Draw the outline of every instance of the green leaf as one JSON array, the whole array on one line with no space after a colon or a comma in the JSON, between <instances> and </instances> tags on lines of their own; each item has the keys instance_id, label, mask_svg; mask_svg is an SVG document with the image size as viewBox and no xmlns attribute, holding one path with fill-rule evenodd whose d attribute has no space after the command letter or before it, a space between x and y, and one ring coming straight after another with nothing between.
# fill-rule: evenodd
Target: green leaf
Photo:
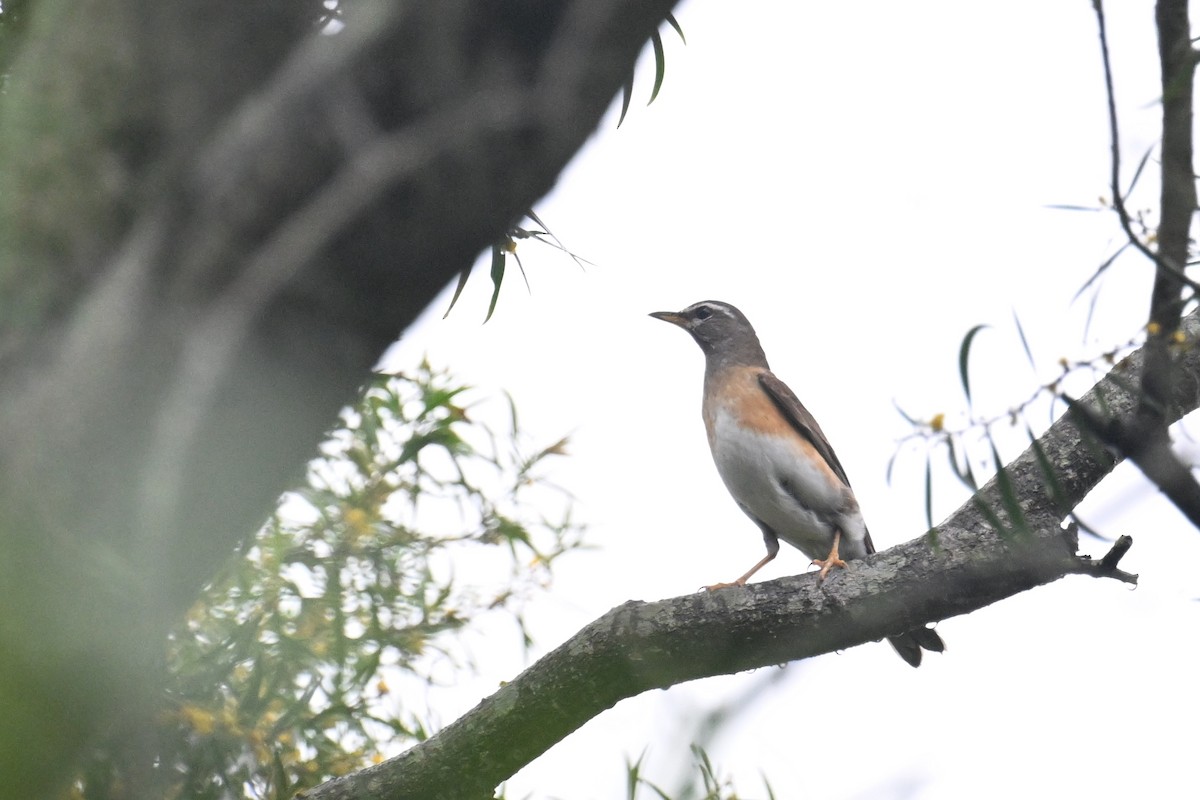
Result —
<instances>
[{"instance_id":1,"label":"green leaf","mask_svg":"<svg viewBox=\"0 0 1200 800\"><path fill-rule=\"evenodd\" d=\"M653 48L655 60L655 80L650 99L648 105L653 103L657 97L661 88L665 74L665 54L662 41L660 34L656 30L651 37L651 43Z\"/></svg>"},{"instance_id":2,"label":"green leaf","mask_svg":"<svg viewBox=\"0 0 1200 800\"><path fill-rule=\"evenodd\" d=\"M893 405L896 411L911 425L915 427L919 426L920 422L912 416L905 412L895 399L893 399Z\"/></svg>"},{"instance_id":3,"label":"green leaf","mask_svg":"<svg viewBox=\"0 0 1200 800\"><path fill-rule=\"evenodd\" d=\"M457 284L449 306L443 318L447 318L458 300L467 282L473 268L473 264L460 272Z\"/></svg>"},{"instance_id":4,"label":"green leaf","mask_svg":"<svg viewBox=\"0 0 1200 800\"><path fill-rule=\"evenodd\" d=\"M532 209L531 209L526 212L526 216L536 224L557 243L561 246L561 244L553 233L549 228Z\"/></svg>"},{"instance_id":5,"label":"green leaf","mask_svg":"<svg viewBox=\"0 0 1200 800\"><path fill-rule=\"evenodd\" d=\"M979 487L971 466L969 454L963 451L962 456L962 463L960 467L957 448L956 450L954 439L951 437L947 439L949 461L951 468L959 479L973 492L978 491Z\"/></svg>"},{"instance_id":6,"label":"green leaf","mask_svg":"<svg viewBox=\"0 0 1200 800\"><path fill-rule=\"evenodd\" d=\"M1089 303L1082 336L1083 341L1088 341L1090 334L1090 327L1094 318L1100 294L1101 292L1097 291L1092 293Z\"/></svg>"},{"instance_id":7,"label":"green leaf","mask_svg":"<svg viewBox=\"0 0 1200 800\"><path fill-rule=\"evenodd\" d=\"M622 105L617 127L620 127L627 114L629 108L634 86L634 73L631 71L626 81L622 87Z\"/></svg>"},{"instance_id":8,"label":"green leaf","mask_svg":"<svg viewBox=\"0 0 1200 800\"><path fill-rule=\"evenodd\" d=\"M1015 487L1002 462L994 441L989 433L988 437L997 471L996 475L997 487L1000 493L1003 506L1011 524L1010 533L1023 531L1027 527L1023 511L1016 493Z\"/></svg>"},{"instance_id":9,"label":"green leaf","mask_svg":"<svg viewBox=\"0 0 1200 800\"><path fill-rule=\"evenodd\" d=\"M567 248L562 242L540 218L536 214L531 208L525 215L542 228L545 234L549 239L537 237L538 240L549 244L567 254L579 265L581 269L585 269L584 264L590 264L595 265L591 261L582 258Z\"/></svg>"},{"instance_id":10,"label":"green leaf","mask_svg":"<svg viewBox=\"0 0 1200 800\"><path fill-rule=\"evenodd\" d=\"M941 552L940 539L940 530L935 526L929 528L924 537L926 542L934 553L937 554Z\"/></svg>"},{"instance_id":11,"label":"green leaf","mask_svg":"<svg viewBox=\"0 0 1200 800\"><path fill-rule=\"evenodd\" d=\"M1040 468L1046 481L1046 487L1049 494L1058 509L1064 513L1069 510L1068 504L1065 493L1059 480L1056 470L1045 453L1039 441L1035 436L1031 428L1026 424L1026 430Z\"/></svg>"},{"instance_id":12,"label":"green leaf","mask_svg":"<svg viewBox=\"0 0 1200 800\"><path fill-rule=\"evenodd\" d=\"M977 493L972 498L972 502L993 528L1002 536L1006 534L1007 530L1003 523L993 510L983 500Z\"/></svg>"},{"instance_id":13,"label":"green leaf","mask_svg":"<svg viewBox=\"0 0 1200 800\"><path fill-rule=\"evenodd\" d=\"M666 18L666 20L670 26L674 29L681 39L686 46L686 38L680 25L674 16L675 15L669 13Z\"/></svg>"},{"instance_id":14,"label":"green leaf","mask_svg":"<svg viewBox=\"0 0 1200 800\"><path fill-rule=\"evenodd\" d=\"M1025 332L1015 309L1013 309L1013 316L1017 331L1026 356L1031 368L1036 369L1036 365Z\"/></svg>"},{"instance_id":15,"label":"green leaf","mask_svg":"<svg viewBox=\"0 0 1200 800\"><path fill-rule=\"evenodd\" d=\"M1094 212L1108 211L1109 209L1103 206L1083 206L1071 204L1046 204L1043 208L1054 210Z\"/></svg>"},{"instance_id":16,"label":"green leaf","mask_svg":"<svg viewBox=\"0 0 1200 800\"><path fill-rule=\"evenodd\" d=\"M490 275L494 287L487 314L484 321L485 323L490 320L496 307L505 269L505 261L506 253L502 245L494 245L492 249L492 257Z\"/></svg>"},{"instance_id":17,"label":"green leaf","mask_svg":"<svg viewBox=\"0 0 1200 800\"><path fill-rule=\"evenodd\" d=\"M1074 295L1071 302L1075 302L1094 282L1098 280L1115 261L1126 249L1132 246L1132 242L1125 242L1110 256L1105 261L1100 264L1096 270Z\"/></svg>"},{"instance_id":18,"label":"green leaf","mask_svg":"<svg viewBox=\"0 0 1200 800\"><path fill-rule=\"evenodd\" d=\"M516 261L528 293L532 294L531 286L519 255L514 248L514 250L510 252L512 256Z\"/></svg>"},{"instance_id":19,"label":"green leaf","mask_svg":"<svg viewBox=\"0 0 1200 800\"><path fill-rule=\"evenodd\" d=\"M899 446L897 446L889 459L886 467L885 476L886 481L889 486L891 485L893 469L900 452Z\"/></svg>"},{"instance_id":20,"label":"green leaf","mask_svg":"<svg viewBox=\"0 0 1200 800\"><path fill-rule=\"evenodd\" d=\"M1128 188L1125 193L1125 198L1131 194L1137 183L1157 143L1148 148L1139 162Z\"/></svg>"},{"instance_id":21,"label":"green leaf","mask_svg":"<svg viewBox=\"0 0 1200 800\"><path fill-rule=\"evenodd\" d=\"M637 788L640 782L640 768L646 754L646 748L642 748L644 749L636 760L631 763L626 755L627 791L627 800L635 800L637 792Z\"/></svg>"},{"instance_id":22,"label":"green leaf","mask_svg":"<svg viewBox=\"0 0 1200 800\"><path fill-rule=\"evenodd\" d=\"M927 528L933 528L932 517L932 479L931 460L927 451L926 456L925 481L925 511L927 523Z\"/></svg>"},{"instance_id":23,"label":"green leaf","mask_svg":"<svg viewBox=\"0 0 1200 800\"><path fill-rule=\"evenodd\" d=\"M987 325L979 324L970 329L964 338L960 347L959 361L960 376L965 394L969 405L971 402L971 396L969 376L968 370L970 349L975 338L978 333L988 327Z\"/></svg>"}]
</instances>

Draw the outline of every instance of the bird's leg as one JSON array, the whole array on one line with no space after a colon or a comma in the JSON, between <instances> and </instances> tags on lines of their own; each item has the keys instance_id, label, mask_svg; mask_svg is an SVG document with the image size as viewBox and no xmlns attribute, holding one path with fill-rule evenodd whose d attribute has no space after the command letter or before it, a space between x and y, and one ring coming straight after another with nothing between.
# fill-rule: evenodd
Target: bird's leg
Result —
<instances>
[{"instance_id":1,"label":"bird's leg","mask_svg":"<svg viewBox=\"0 0 1200 800\"><path fill-rule=\"evenodd\" d=\"M840 529L835 529L835 533L831 550L828 556L825 560L814 559L811 563L821 567L819 574L819 580L823 582L831 568L835 566L845 568L847 565L845 561L840 558L838 550L839 546L841 533Z\"/></svg>"},{"instance_id":2,"label":"bird's leg","mask_svg":"<svg viewBox=\"0 0 1200 800\"><path fill-rule=\"evenodd\" d=\"M733 582L716 584L702 587L709 591L725 588L732 586L742 586L758 571L769 562L774 559L778 551L777 545L774 551L769 550L767 555L763 558L744 574Z\"/></svg>"}]
</instances>

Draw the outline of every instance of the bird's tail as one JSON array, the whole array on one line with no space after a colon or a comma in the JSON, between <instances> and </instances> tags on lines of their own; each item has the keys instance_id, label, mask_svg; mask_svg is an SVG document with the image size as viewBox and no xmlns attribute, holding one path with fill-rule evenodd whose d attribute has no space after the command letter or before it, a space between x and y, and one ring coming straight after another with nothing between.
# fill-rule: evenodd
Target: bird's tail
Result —
<instances>
[{"instance_id":1,"label":"bird's tail","mask_svg":"<svg viewBox=\"0 0 1200 800\"><path fill-rule=\"evenodd\" d=\"M899 655L909 664L913 667L918 667L922 660L922 649L934 652L943 652L945 648L944 642L933 628L920 627L902 634L888 637L889 641Z\"/></svg>"}]
</instances>

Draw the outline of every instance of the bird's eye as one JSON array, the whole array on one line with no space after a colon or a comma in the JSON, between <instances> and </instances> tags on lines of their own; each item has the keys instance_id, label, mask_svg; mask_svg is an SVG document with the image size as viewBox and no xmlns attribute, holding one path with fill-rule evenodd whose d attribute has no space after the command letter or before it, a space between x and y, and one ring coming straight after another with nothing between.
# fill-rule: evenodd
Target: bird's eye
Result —
<instances>
[{"instance_id":1,"label":"bird's eye","mask_svg":"<svg viewBox=\"0 0 1200 800\"><path fill-rule=\"evenodd\" d=\"M694 315L697 319L702 320L709 319L712 315L712 310L706 306L701 306L695 310Z\"/></svg>"}]
</instances>

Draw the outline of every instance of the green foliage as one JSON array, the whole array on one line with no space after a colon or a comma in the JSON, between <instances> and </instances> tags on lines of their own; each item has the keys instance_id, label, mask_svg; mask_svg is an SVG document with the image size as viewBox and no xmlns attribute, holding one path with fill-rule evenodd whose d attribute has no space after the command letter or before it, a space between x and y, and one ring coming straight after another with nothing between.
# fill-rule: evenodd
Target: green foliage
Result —
<instances>
[{"instance_id":1,"label":"green foliage","mask_svg":"<svg viewBox=\"0 0 1200 800\"><path fill-rule=\"evenodd\" d=\"M683 786L674 796L642 775L642 766L646 753L642 752L636 761L626 763L626 773L627 777L626 792L627 800L638 800L640 789L645 788L650 792L655 800L689 800L696 798L703 800L736 800L740 797L731 779L723 776L717 771L703 747L693 744L690 749L693 755L696 772L687 785ZM768 800L774 800L775 795L768 781L764 778L764 792ZM699 786L695 779L699 777Z\"/></svg>"},{"instance_id":2,"label":"green foliage","mask_svg":"<svg viewBox=\"0 0 1200 800\"><path fill-rule=\"evenodd\" d=\"M1053 412L1058 402L1071 403L1064 389L1068 382L1086 378L1093 382L1106 375L1109 380L1121 383L1121 375L1109 371L1144 338L1141 334L1089 358L1075 361L1059 358L1052 379L1037 385L1027 398L1000 413L980 414L974 411L970 374L973 345L978 334L990 327L979 323L969 329L961 341L958 356L958 371L967 405L956 417L964 421L954 426L947 422L947 414L942 411L924 419L895 406L913 431L900 441L888 464L887 473L890 482L895 463L907 445L924 446L924 504L927 525L933 527L933 460L944 456L950 471L971 494L978 492L984 478L994 474L998 493L998 507L990 506L977 496L973 503L993 528L1005 535L1023 532L1026 522L1011 477L1004 468L997 436L1024 427L1025 444L1032 446L1045 486L1045 493L1062 507L1064 516L1070 516L1085 531L1092 532L1067 506L1060 476L1037 440L1035 431L1026 419L1033 408L1044 406ZM1039 371L1032 346L1021 321L1014 311L1013 320L1016 338L1034 375ZM1184 337L1177 335L1170 345L1177 350L1190 346ZM1126 390L1137 393L1140 389L1131 382Z\"/></svg>"},{"instance_id":3,"label":"green foliage","mask_svg":"<svg viewBox=\"0 0 1200 800\"><path fill-rule=\"evenodd\" d=\"M971 345L980 331L984 330L989 326L978 324L970 329L961 342L959 356L959 365L960 377L967 402L971 404L971 393L969 375L969 362Z\"/></svg>"},{"instance_id":4,"label":"green foliage","mask_svg":"<svg viewBox=\"0 0 1200 800\"><path fill-rule=\"evenodd\" d=\"M276 513L197 603L165 648L169 689L153 721L154 734L134 743L118 734L97 752L71 793L79 798L289 798L300 790L375 762L398 748L431 735L431 726L411 698L424 696L430 684L465 669L460 630L492 611L520 621L520 600L548 579L553 561L579 544L579 529L570 522L566 499L541 474L545 459L563 452L563 441L525 456L517 430L498 438L470 419L462 402L467 389L423 364L414 375L378 375L309 467L306 485L284 497ZM530 511L553 501L563 512L554 523ZM455 567L470 555L471 581L455 581Z\"/></svg>"},{"instance_id":5,"label":"green foliage","mask_svg":"<svg viewBox=\"0 0 1200 800\"><path fill-rule=\"evenodd\" d=\"M495 312L509 257L516 261L528 288L529 282L517 251L517 242L522 239L531 238L550 245L568 254L577 264L590 263L571 252L553 234L532 209L525 213L541 230L524 228L516 224L509 229L501 240L493 244L490 251L490 268L489 272L493 287L485 322L489 321ZM653 103L660 93L665 76L665 50L661 35L656 29L649 40L654 54L655 64L655 78L648 105ZM632 97L635 74L632 70L622 89L622 103L617 126L621 125L626 117ZM454 308L473 270L473 263L461 272L446 315ZM670 26L686 45L686 39L681 26L672 14L668 14L664 22Z\"/></svg>"},{"instance_id":6,"label":"green foliage","mask_svg":"<svg viewBox=\"0 0 1200 800\"><path fill-rule=\"evenodd\" d=\"M653 103L658 96L662 86L665 75L665 50L660 33L656 29L649 40L653 50L655 61L655 79L648 105ZM635 73L631 71L622 89L622 104L618 123L618 127L622 124L627 114L632 97ZM668 14L665 22L671 26L686 45L686 39L682 29L678 22L672 14Z\"/></svg>"},{"instance_id":7,"label":"green foliage","mask_svg":"<svg viewBox=\"0 0 1200 800\"><path fill-rule=\"evenodd\" d=\"M491 250L490 273L493 289L484 323L490 320L495 311L509 258L515 259L528 291L530 287L529 281L517 250L519 240L529 239L548 245L563 252L582 268L584 264L593 263L568 250L532 209L524 215L540 228L526 228L516 224L508 230L503 239L492 246ZM447 317L457 302L474 268L473 264L463 270L460 274L448 308L443 318Z\"/></svg>"}]
</instances>

